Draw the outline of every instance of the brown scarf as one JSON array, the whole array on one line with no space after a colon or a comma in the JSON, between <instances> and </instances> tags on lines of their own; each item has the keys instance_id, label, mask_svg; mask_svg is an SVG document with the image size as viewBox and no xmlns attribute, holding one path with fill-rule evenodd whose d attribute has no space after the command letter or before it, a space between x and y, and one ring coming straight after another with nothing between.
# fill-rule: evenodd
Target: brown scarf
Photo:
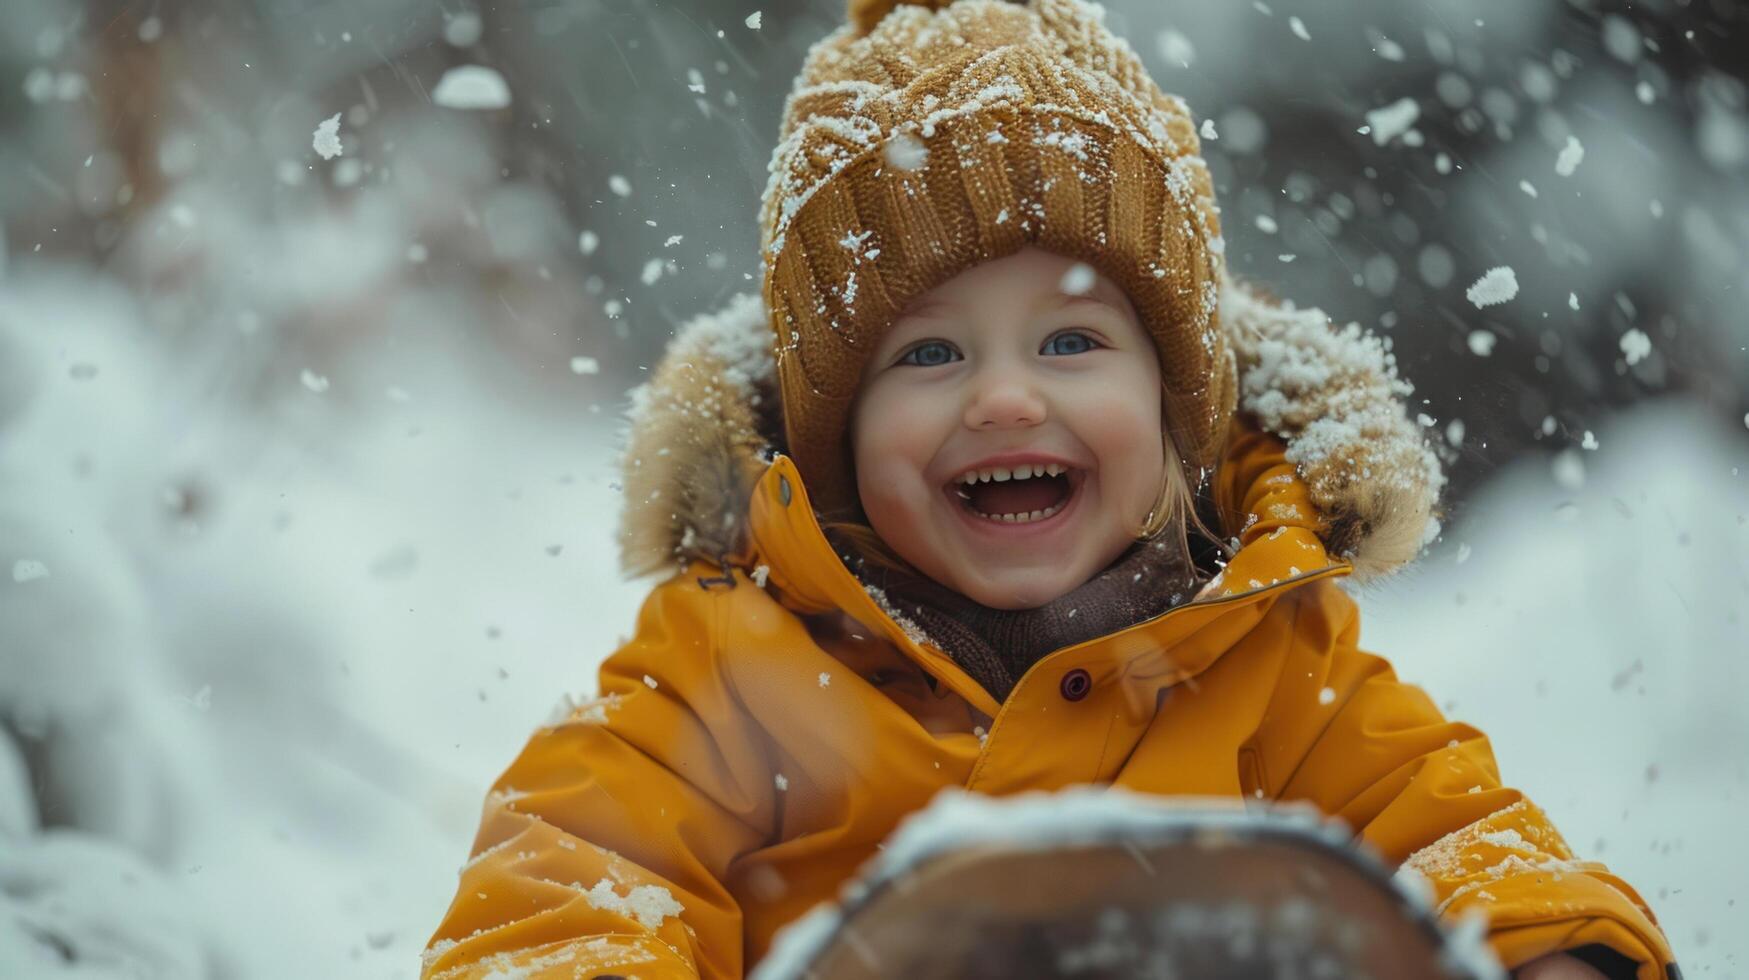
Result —
<instances>
[{"instance_id":1,"label":"brown scarf","mask_svg":"<svg viewBox=\"0 0 1749 980\"><path fill-rule=\"evenodd\" d=\"M986 607L925 577L866 567L859 573L865 583L880 587L895 610L915 623L999 701L1004 701L1020 677L1039 659L1058 649L1119 630L1154 617L1194 597L1205 576L1179 550L1176 535L1162 535L1152 541L1133 544L1115 562L1069 593L1034 609L1006 610Z\"/></svg>"}]
</instances>

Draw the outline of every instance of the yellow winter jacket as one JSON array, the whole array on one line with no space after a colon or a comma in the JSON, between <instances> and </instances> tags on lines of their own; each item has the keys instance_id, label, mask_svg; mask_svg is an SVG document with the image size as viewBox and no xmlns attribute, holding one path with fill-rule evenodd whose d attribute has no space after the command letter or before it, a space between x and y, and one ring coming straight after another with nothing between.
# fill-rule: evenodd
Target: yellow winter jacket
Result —
<instances>
[{"instance_id":1,"label":"yellow winter jacket","mask_svg":"<svg viewBox=\"0 0 1749 980\"><path fill-rule=\"evenodd\" d=\"M1441 917L1485 911L1490 943L1508 969L1551 952L1601 943L1637 964L1637 980L1675 976L1671 950L1644 900L1600 862L1578 860L1540 809L1501 782L1488 738L1471 726L1445 719L1422 690L1398 681L1387 661L1361 650L1357 607L1336 581L1377 558L1378 515L1353 525L1355 493L1427 516L1429 488L1410 479L1405 497L1366 480L1334 492L1320 468L1366 452L1382 472L1390 461L1358 443L1328 457L1304 455L1304 431L1260 402L1236 424L1213 489L1222 519L1240 545L1210 592L1151 620L1046 655L1000 705L938 648L913 636L846 569L822 533L794 464L759 438L773 418L759 338L735 332L765 328L755 300L741 296L725 313L690 324L644 391L627 461L626 566L678 562L642 605L633 636L599 667L600 696L537 732L493 786L454 900L427 946L422 978L482 977L497 969L532 977L739 978L763 956L778 929L836 893L900 821L949 786L995 795L1100 783L1149 793L1308 801L1344 820L1387 860L1428 878ZM1281 320L1304 312L1260 306L1234 310L1236 320L1301 347ZM1248 380L1291 395L1295 377L1265 376L1254 344L1247 356ZM1085 670L1091 691L1072 700L1063 678Z\"/></svg>"}]
</instances>

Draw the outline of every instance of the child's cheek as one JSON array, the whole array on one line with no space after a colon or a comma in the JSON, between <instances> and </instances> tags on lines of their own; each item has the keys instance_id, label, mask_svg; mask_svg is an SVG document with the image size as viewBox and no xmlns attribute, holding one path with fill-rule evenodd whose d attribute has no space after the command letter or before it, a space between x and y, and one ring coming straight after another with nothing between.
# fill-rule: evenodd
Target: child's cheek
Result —
<instances>
[{"instance_id":1,"label":"child's cheek","mask_svg":"<svg viewBox=\"0 0 1749 980\"><path fill-rule=\"evenodd\" d=\"M903 489L917 486L939 447L940 439L942 408L923 395L900 384L882 383L865 390L858 404L855 422L854 455L865 498L873 494L882 499L902 499Z\"/></svg>"},{"instance_id":2,"label":"child's cheek","mask_svg":"<svg viewBox=\"0 0 1749 980\"><path fill-rule=\"evenodd\" d=\"M859 431L869 439L882 441L892 447L911 450L905 455L913 456L923 448L924 430L939 434L945 421L951 421L952 410L939 395L932 392L925 386L904 384L902 379L892 379L875 385L865 392L859 406Z\"/></svg>"}]
</instances>

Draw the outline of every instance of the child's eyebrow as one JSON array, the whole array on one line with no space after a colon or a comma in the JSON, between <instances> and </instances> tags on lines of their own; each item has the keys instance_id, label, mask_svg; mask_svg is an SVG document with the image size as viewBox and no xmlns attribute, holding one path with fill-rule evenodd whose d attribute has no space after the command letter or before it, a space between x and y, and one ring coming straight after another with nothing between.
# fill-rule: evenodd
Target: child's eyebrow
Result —
<instances>
[{"instance_id":1,"label":"child's eyebrow","mask_svg":"<svg viewBox=\"0 0 1749 980\"><path fill-rule=\"evenodd\" d=\"M1081 302L1089 302L1106 307L1116 312L1121 312L1117 306L1094 294L1057 294L1060 300L1048 309L1058 309Z\"/></svg>"},{"instance_id":2,"label":"child's eyebrow","mask_svg":"<svg viewBox=\"0 0 1749 980\"><path fill-rule=\"evenodd\" d=\"M925 301L921 301L912 306L907 307L902 311L901 316L914 316L927 315L938 311L945 312L953 312L961 309L961 304L947 299L936 298Z\"/></svg>"},{"instance_id":3,"label":"child's eyebrow","mask_svg":"<svg viewBox=\"0 0 1749 980\"><path fill-rule=\"evenodd\" d=\"M1099 296L1091 294L1066 294L1061 292L1052 294L1038 304L1038 310L1042 312L1061 308L1081 302L1089 302L1104 306L1116 312L1121 312L1118 308ZM904 312L904 316L917 316L930 314L938 310L952 312L960 309L961 305L951 300L939 298L922 302Z\"/></svg>"}]
</instances>

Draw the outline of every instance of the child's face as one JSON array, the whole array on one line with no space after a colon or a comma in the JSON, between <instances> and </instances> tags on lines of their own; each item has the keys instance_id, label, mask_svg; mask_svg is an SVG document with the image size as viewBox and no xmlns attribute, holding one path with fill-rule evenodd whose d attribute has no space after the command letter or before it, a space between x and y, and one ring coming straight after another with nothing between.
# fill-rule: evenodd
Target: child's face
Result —
<instances>
[{"instance_id":1,"label":"child's face","mask_svg":"<svg viewBox=\"0 0 1749 980\"><path fill-rule=\"evenodd\" d=\"M1121 288L1074 260L1029 245L1013 255L973 267L915 300L878 345L866 366L852 414L851 429L858 493L872 528L897 554L938 582L988 607L1009 609L1034 608L1077 588L1118 557L1142 527L1159 494L1164 472L1161 382L1156 350ZM1060 475L963 484L965 473L1028 465L1064 468Z\"/></svg>"}]
</instances>

